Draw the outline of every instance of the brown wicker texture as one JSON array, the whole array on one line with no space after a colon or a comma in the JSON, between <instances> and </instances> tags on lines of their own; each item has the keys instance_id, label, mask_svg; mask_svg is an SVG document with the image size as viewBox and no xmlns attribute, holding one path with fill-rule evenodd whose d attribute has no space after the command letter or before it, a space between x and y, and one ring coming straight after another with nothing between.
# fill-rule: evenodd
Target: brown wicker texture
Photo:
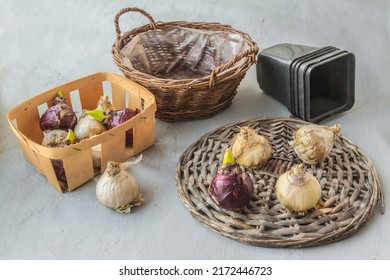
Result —
<instances>
[{"instance_id":1,"label":"brown wicker texture","mask_svg":"<svg viewBox=\"0 0 390 280\"><path fill-rule=\"evenodd\" d=\"M113 58L116 64L126 77L137 82L147 88L155 95L157 106L156 116L161 119L169 122L208 117L231 105L233 99L237 92L237 88L244 77L248 69L255 63L257 54L259 49L256 43L246 34L235 29L228 25L224 25L219 23L191 22L180 21L170 22L155 22L151 16L143 10L138 8L126 8L119 11L115 18L115 24L117 39L112 48ZM137 34L145 33L150 30L162 30L175 27L182 27L213 31L220 31L238 34L243 38L250 48L238 54L230 61L217 67L208 75L203 77L191 79L177 79L161 78L147 74L125 64L123 58L120 53L121 49ZM153 38L150 38L151 41L146 51L150 54L147 56L155 58L148 63L163 64L177 54L174 41L165 47L160 44L153 44ZM149 19L149 24L140 27L127 32L122 35L119 25L119 17L128 12L139 12ZM212 56L219 57L218 51L223 51L210 47L213 51ZM169 53L161 50L169 48Z\"/></svg>"},{"instance_id":2,"label":"brown wicker texture","mask_svg":"<svg viewBox=\"0 0 390 280\"><path fill-rule=\"evenodd\" d=\"M382 214L384 211L384 201L378 176L372 163L351 141L342 136L338 136L334 147L324 163L316 165L304 165L307 170L319 179L322 189L322 199L325 203L320 209L308 211L305 215L293 214L284 209L276 198L274 187L278 176L290 169L293 164L300 162L288 143L297 127L307 122L291 119L255 119L221 127L203 136L188 148L181 157L177 166L176 183L178 194L181 200L193 216L205 225L221 235L249 244L267 247L307 247L331 243L345 238L351 235L367 222L374 213L378 201L380 201ZM255 192L250 205L240 212L235 212L222 209L212 200L207 191L210 182L220 164L223 153L228 146L234 134L238 133L241 126L249 126L269 139L273 147L273 157L261 168L247 170L254 184Z\"/></svg>"}]
</instances>

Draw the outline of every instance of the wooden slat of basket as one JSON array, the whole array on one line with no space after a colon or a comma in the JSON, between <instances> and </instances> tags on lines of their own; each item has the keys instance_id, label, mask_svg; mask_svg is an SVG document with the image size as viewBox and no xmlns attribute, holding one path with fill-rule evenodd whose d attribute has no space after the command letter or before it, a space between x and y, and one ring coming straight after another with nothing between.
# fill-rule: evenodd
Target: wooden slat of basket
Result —
<instances>
[{"instance_id":1,"label":"wooden slat of basket","mask_svg":"<svg viewBox=\"0 0 390 280\"><path fill-rule=\"evenodd\" d=\"M62 192L66 191L66 190L63 185L58 181L54 170L50 158L49 158L45 156L40 153L37 153L32 150L30 151L34 152L38 160L38 164L36 166L37 170L38 168L42 170L42 175L44 175L52 186L60 192Z\"/></svg>"},{"instance_id":2,"label":"wooden slat of basket","mask_svg":"<svg viewBox=\"0 0 390 280\"><path fill-rule=\"evenodd\" d=\"M123 87L118 86L120 85L115 84L111 84L112 98L112 103L115 107L120 108L121 108L125 107L125 96Z\"/></svg>"},{"instance_id":3,"label":"wooden slat of basket","mask_svg":"<svg viewBox=\"0 0 390 280\"><path fill-rule=\"evenodd\" d=\"M106 167L107 166L107 162L111 160L114 161L121 162L125 161L126 157L125 146L125 132L124 132L120 134L121 135L111 137L111 139L104 141L101 145L102 156L101 159L101 166ZM102 168L101 172L103 175L104 169Z\"/></svg>"},{"instance_id":4,"label":"wooden slat of basket","mask_svg":"<svg viewBox=\"0 0 390 280\"><path fill-rule=\"evenodd\" d=\"M150 126L155 122L155 120L154 116L149 116L144 118L140 118L140 120L137 126L133 128L133 137L134 141L133 146L133 153L137 154L141 151L153 144L154 140L153 140L155 135L154 128L154 126Z\"/></svg>"},{"instance_id":5,"label":"wooden slat of basket","mask_svg":"<svg viewBox=\"0 0 390 280\"><path fill-rule=\"evenodd\" d=\"M70 192L75 189L79 186L90 180L90 179L94 177L94 170L93 166L91 150L89 149L87 150L81 151L73 156L64 158L63 163L67 180L67 187Z\"/></svg>"},{"instance_id":6,"label":"wooden slat of basket","mask_svg":"<svg viewBox=\"0 0 390 280\"><path fill-rule=\"evenodd\" d=\"M140 109L141 107L141 98L138 91L138 93L136 94L130 95L128 99L128 102L127 107L131 108L132 109L136 109L136 108Z\"/></svg>"},{"instance_id":7,"label":"wooden slat of basket","mask_svg":"<svg viewBox=\"0 0 390 280\"><path fill-rule=\"evenodd\" d=\"M101 82L98 82L98 83L84 87L78 89L79 91L81 105L83 109L90 110L94 110L96 107L100 97L103 95L103 86Z\"/></svg>"},{"instance_id":8,"label":"wooden slat of basket","mask_svg":"<svg viewBox=\"0 0 390 280\"><path fill-rule=\"evenodd\" d=\"M37 142L40 141L43 137L43 133L40 128L38 124L38 126L31 126L31 123L39 122L40 116L39 117L39 112L37 107L35 107L26 110L16 118L16 122L18 130L30 139Z\"/></svg>"},{"instance_id":9,"label":"wooden slat of basket","mask_svg":"<svg viewBox=\"0 0 390 280\"><path fill-rule=\"evenodd\" d=\"M26 159L28 161L34 165L36 169L40 174L44 175L44 173L41 167L36 154L32 149L28 148L26 141L25 141L20 138L17 139L20 148L21 148L23 155Z\"/></svg>"},{"instance_id":10,"label":"wooden slat of basket","mask_svg":"<svg viewBox=\"0 0 390 280\"><path fill-rule=\"evenodd\" d=\"M119 78L115 75L111 73L108 73L108 78L114 82L113 92L117 92L118 88L122 88L123 89L118 91L122 93L124 88L128 89L131 91L138 92L144 101L144 104L145 110L151 110L155 109L156 105L155 103L155 99L153 95L150 95L150 91L149 91L145 88L139 86L135 81L120 77L121 78ZM118 106L115 103L114 106ZM124 106L126 105L124 102Z\"/></svg>"},{"instance_id":11,"label":"wooden slat of basket","mask_svg":"<svg viewBox=\"0 0 390 280\"><path fill-rule=\"evenodd\" d=\"M279 175L290 169L293 164L299 162L288 142L292 137L294 130L307 122L289 119L256 119L228 125L217 129L203 136L188 148L181 157L177 165L176 184L179 197L192 215L204 224L220 234L236 240L258 246L275 247L304 247L321 245L343 239L350 236L363 226L374 213L378 200L384 213L383 194L375 168L369 159L349 140L341 136L336 139L336 144L330 155L323 164L315 165L306 165L306 169L318 178L322 187L322 197L324 204L322 208L309 211L304 217L289 212L281 206L276 197L274 188L276 180ZM215 167L220 164L222 153L227 147L235 133L239 133L239 127L247 125L251 126L270 140L273 146L273 158L262 168L246 169L255 187L255 193L249 206L239 213L222 209L210 198L207 191L208 183L216 171Z\"/></svg>"}]
</instances>

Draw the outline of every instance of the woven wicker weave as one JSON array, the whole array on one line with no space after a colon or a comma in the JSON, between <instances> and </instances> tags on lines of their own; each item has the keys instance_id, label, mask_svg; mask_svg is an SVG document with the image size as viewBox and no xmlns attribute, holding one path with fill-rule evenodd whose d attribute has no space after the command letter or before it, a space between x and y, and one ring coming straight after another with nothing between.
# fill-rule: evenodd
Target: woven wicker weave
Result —
<instances>
[{"instance_id":1,"label":"woven wicker weave","mask_svg":"<svg viewBox=\"0 0 390 280\"><path fill-rule=\"evenodd\" d=\"M301 216L289 212L283 208L276 198L274 186L279 175L290 169L293 164L300 162L287 142L292 139L293 132L305 122L292 119L257 119L228 125L217 129L203 136L186 150L181 157L177 165L176 184L179 197L193 216L205 225L221 235L249 244L267 247L306 247L330 243L348 237L365 224L374 213L378 200L380 200L382 213L384 213L384 201L378 176L372 163L352 142L342 136L338 137L330 154L324 163L317 165L304 165L307 170L319 179L321 184L323 205L320 209L312 210ZM249 126L269 139L273 147L273 157L261 168L246 170L250 175L255 187L255 193L249 206L240 212L229 211L222 209L212 200L207 191L209 183L216 172L221 160L223 153L228 146L234 134L238 133L241 126Z\"/></svg>"},{"instance_id":2,"label":"woven wicker weave","mask_svg":"<svg viewBox=\"0 0 390 280\"><path fill-rule=\"evenodd\" d=\"M217 23L195 22L175 21L177 22L155 22L151 16L143 10L138 8L126 8L119 11L115 18L115 23L117 39L112 48L113 58L116 64L126 77L142 85L151 91L155 96L158 109L157 108L156 116L161 119L169 122L208 117L229 106L237 92L237 88L248 70L256 60L259 49L256 43L246 34L234 29L230 26ZM230 61L217 67L207 76L191 79L177 79L161 78L150 75L136 69L124 63L124 60L120 52L125 45L132 40L133 36L152 30L161 30L176 27L182 27L212 31L219 31L237 34L248 44L249 48L243 52L238 54ZM149 47L145 50L149 55L147 56L155 58L149 63L159 64L163 64L175 55L175 41L166 46L159 44L153 44L153 38L150 38ZM120 16L128 12L139 12L148 18L150 23L122 34L118 22ZM219 50L210 45L210 50L213 57L219 57ZM162 52L163 49L169 49L169 52Z\"/></svg>"}]
</instances>

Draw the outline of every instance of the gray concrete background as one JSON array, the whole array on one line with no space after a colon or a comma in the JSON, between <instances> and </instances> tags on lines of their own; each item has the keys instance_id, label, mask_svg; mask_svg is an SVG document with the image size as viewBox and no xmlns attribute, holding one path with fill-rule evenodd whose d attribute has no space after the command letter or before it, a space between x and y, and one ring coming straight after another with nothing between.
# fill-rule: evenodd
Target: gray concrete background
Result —
<instances>
[{"instance_id":1,"label":"gray concrete background","mask_svg":"<svg viewBox=\"0 0 390 280\"><path fill-rule=\"evenodd\" d=\"M390 259L390 221L388 214L380 215L379 211L360 231L343 241L319 247L303 249L273 249L249 246L218 235L202 225L190 215L177 196L174 181L176 164L182 152L200 136L221 125L249 118L289 116L287 109L260 91L255 76L255 67L251 68L239 88L239 92L230 108L209 119L171 124L156 120L156 145L144 152L144 162L133 170L147 203L129 215L120 214L104 207L95 198L94 186L97 178L71 193L60 194L24 159L6 122L6 114L12 107L33 96L55 86L98 71L107 71L121 74L113 62L110 50L115 38L113 19L118 10L129 5L143 8L153 16L156 21L214 21L228 24L247 33L263 48L284 42L318 46L332 45L353 52L356 57L356 103L352 110L324 122L324 124L340 123L343 129L342 133L360 147L375 164L382 180L388 206L390 179L389 167L390 141L389 84L390 62L390 2L384 0L366 1L281 1L229 0L135 1L17 0L0 0L0 237L0 259ZM133 14L121 19L122 30L128 30L147 23L141 15Z\"/></svg>"}]
</instances>

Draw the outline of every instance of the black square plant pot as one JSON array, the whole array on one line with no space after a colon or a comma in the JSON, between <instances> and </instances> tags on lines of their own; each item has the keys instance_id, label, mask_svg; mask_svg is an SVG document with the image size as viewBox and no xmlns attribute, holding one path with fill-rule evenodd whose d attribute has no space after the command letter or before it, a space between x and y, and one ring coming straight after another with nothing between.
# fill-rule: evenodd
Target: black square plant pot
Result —
<instances>
[{"instance_id":1,"label":"black square plant pot","mask_svg":"<svg viewBox=\"0 0 390 280\"><path fill-rule=\"evenodd\" d=\"M338 113L349 110L354 105L355 59L353 53L330 46L320 48L291 44L279 44L263 50L258 56L257 69L257 79L261 89L268 95L272 96L283 104L288 108L292 115L310 122L319 122Z\"/></svg>"}]
</instances>

